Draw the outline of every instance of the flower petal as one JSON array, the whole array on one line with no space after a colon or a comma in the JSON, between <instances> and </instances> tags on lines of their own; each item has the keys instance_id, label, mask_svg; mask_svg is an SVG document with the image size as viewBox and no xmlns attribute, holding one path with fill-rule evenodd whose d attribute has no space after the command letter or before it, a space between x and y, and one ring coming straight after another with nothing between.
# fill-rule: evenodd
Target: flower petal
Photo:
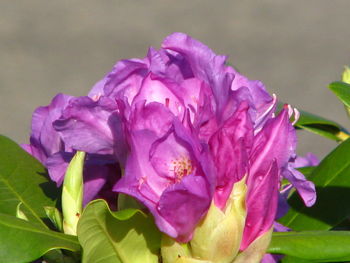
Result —
<instances>
[{"instance_id":1,"label":"flower petal","mask_svg":"<svg viewBox=\"0 0 350 263\"><path fill-rule=\"evenodd\" d=\"M188 242L192 237L193 231L196 225L208 209L211 201L210 193L202 190L207 188L206 182L203 177L191 174L187 176L180 182L171 186L164 191L159 201L158 210L160 215L172 225L176 232L176 237L179 242Z\"/></svg>"},{"instance_id":2,"label":"flower petal","mask_svg":"<svg viewBox=\"0 0 350 263\"><path fill-rule=\"evenodd\" d=\"M71 101L64 111L61 118L54 122L54 127L61 135L66 145L73 149L88 152L86 153L114 154L117 146L121 154L124 149L124 142L122 137L121 124L120 118L117 109L117 104L107 97L101 97L97 102L88 97L80 97Z\"/></svg>"},{"instance_id":3,"label":"flower petal","mask_svg":"<svg viewBox=\"0 0 350 263\"><path fill-rule=\"evenodd\" d=\"M295 187L305 204L305 205L309 207L313 205L316 201L316 193L315 186L312 182L307 180L303 174L289 165L287 168L282 171L282 175Z\"/></svg>"},{"instance_id":4,"label":"flower petal","mask_svg":"<svg viewBox=\"0 0 350 263\"><path fill-rule=\"evenodd\" d=\"M250 243L270 229L275 219L277 209L278 197L278 188L279 178L277 162L273 161L270 166L266 173L261 173L253 174L255 178L250 181L255 183L248 184L248 191L246 204L247 208L247 212L246 223L244 231L243 238L241 245L241 250L246 249L250 244Z\"/></svg>"}]
</instances>

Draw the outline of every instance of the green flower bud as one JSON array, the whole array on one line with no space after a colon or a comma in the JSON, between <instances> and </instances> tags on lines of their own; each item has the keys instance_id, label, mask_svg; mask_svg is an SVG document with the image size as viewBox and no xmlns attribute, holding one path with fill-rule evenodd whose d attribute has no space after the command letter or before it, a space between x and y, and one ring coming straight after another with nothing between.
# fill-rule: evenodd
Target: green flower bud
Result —
<instances>
[{"instance_id":1,"label":"green flower bud","mask_svg":"<svg viewBox=\"0 0 350 263\"><path fill-rule=\"evenodd\" d=\"M245 205L247 188L244 177L242 180L233 185L233 189L227 201L225 209L223 211L217 207L214 203L212 203L206 216L199 224L196 228L193 238L190 243L193 258L196 258L209 261L215 263L231 263L234 259L239 251L245 225L246 211Z\"/></svg>"},{"instance_id":2,"label":"green flower bud","mask_svg":"<svg viewBox=\"0 0 350 263\"><path fill-rule=\"evenodd\" d=\"M78 151L72 159L67 169L63 183L62 196L63 225L63 229L66 234L76 235L76 230L78 221L80 216L82 212L83 190L83 169L84 165L85 153Z\"/></svg>"},{"instance_id":3,"label":"green flower bud","mask_svg":"<svg viewBox=\"0 0 350 263\"><path fill-rule=\"evenodd\" d=\"M345 66L344 69L342 76L342 81L348 84L350 84L350 68L347 66Z\"/></svg>"},{"instance_id":4,"label":"green flower bud","mask_svg":"<svg viewBox=\"0 0 350 263\"><path fill-rule=\"evenodd\" d=\"M350 84L350 68L348 66L344 66L344 70L342 74L342 82L344 82L348 84ZM349 139L349 135L341 131L340 132L341 134L337 136L341 141L345 141L348 137ZM345 103L344 106L348 116L350 117L350 109Z\"/></svg>"}]
</instances>

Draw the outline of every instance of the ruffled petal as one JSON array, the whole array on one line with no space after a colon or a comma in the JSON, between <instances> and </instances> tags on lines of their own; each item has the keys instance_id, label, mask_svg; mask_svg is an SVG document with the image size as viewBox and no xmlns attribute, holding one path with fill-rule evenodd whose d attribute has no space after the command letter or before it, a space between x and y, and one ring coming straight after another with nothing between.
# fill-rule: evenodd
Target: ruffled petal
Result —
<instances>
[{"instance_id":1,"label":"ruffled petal","mask_svg":"<svg viewBox=\"0 0 350 263\"><path fill-rule=\"evenodd\" d=\"M307 180L304 175L297 170L290 166L287 167L287 168L282 171L282 175L295 187L305 204L305 205L309 207L313 205L316 201L316 193L315 186L312 182Z\"/></svg>"},{"instance_id":2,"label":"ruffled petal","mask_svg":"<svg viewBox=\"0 0 350 263\"><path fill-rule=\"evenodd\" d=\"M226 61L226 56L217 55L210 49L207 46L183 33L174 33L167 37L162 44L162 48L178 53L186 59L191 67L194 76L200 80L205 82L210 86L218 108L218 112L222 112L227 100L234 74L233 74L227 70Z\"/></svg>"},{"instance_id":3,"label":"ruffled petal","mask_svg":"<svg viewBox=\"0 0 350 263\"><path fill-rule=\"evenodd\" d=\"M66 145L71 148L89 153L110 154L115 154L116 147L118 147L120 153L125 154L124 142L120 118L118 112L116 103L110 99L102 96L97 102L88 97L80 97L71 101L64 111L61 118L54 122L54 127L61 135Z\"/></svg>"},{"instance_id":4,"label":"ruffled petal","mask_svg":"<svg viewBox=\"0 0 350 263\"><path fill-rule=\"evenodd\" d=\"M320 162L317 156L312 153L307 153L305 157L301 156L297 156L297 157L294 162L293 166L296 168L304 167L309 166L317 166Z\"/></svg>"},{"instance_id":5,"label":"ruffled petal","mask_svg":"<svg viewBox=\"0 0 350 263\"><path fill-rule=\"evenodd\" d=\"M51 103L47 106L37 108L34 112L32 118L32 124L31 143L36 150L32 149L32 154L37 158L43 162L45 162L46 158L51 155L59 151L65 150L65 147L62 141L60 136L53 127L53 122L58 119L61 115L63 110L68 104L72 97L67 95L62 94L58 94L52 99Z\"/></svg>"}]
</instances>

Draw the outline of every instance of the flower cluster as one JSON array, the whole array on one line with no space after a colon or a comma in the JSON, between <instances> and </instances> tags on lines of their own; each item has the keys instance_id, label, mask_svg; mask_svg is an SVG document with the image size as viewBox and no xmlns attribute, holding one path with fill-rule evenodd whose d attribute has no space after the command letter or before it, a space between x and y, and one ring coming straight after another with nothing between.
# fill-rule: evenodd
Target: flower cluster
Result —
<instances>
[{"instance_id":1,"label":"flower cluster","mask_svg":"<svg viewBox=\"0 0 350 263\"><path fill-rule=\"evenodd\" d=\"M192 239L197 225L204 220L211 205L224 212L227 208L229 199L239 182L243 182L246 187L243 200L244 218L240 247L241 251L247 249L252 242L271 229L276 216L282 177L287 179L297 190L308 207L315 202L315 190L313 184L305 179L296 169L296 134L290 119L299 117L296 111L286 104L280 112L276 113L277 101L275 96L270 96L261 82L249 80L232 67L226 65L226 57L217 55L205 45L182 33L174 33L164 40L159 50L150 48L145 58L119 61L107 75L93 87L88 96L74 97L60 94L55 97L49 106L39 108L34 112L30 145L22 146L47 166L51 178L59 184L62 182L67 164L75 151L83 151L88 154L84 172L85 188L84 197L85 203L98 197L115 198L113 192L127 194L139 200L153 215L159 230L180 242L188 242Z\"/></svg>"}]
</instances>

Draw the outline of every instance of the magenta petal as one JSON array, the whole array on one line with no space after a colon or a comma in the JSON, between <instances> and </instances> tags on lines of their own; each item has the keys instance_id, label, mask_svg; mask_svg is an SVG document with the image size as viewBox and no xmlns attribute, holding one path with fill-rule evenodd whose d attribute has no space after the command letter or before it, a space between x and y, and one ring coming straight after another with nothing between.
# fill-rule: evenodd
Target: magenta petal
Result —
<instances>
[{"instance_id":1,"label":"magenta petal","mask_svg":"<svg viewBox=\"0 0 350 263\"><path fill-rule=\"evenodd\" d=\"M253 125L248 114L248 107L247 103L241 103L240 107L231 118L227 120L223 126L219 128L217 132L210 139L209 144L213 160L217 169L217 184L214 199L217 206L223 209L225 207L226 201L232 190L233 184L242 179L248 172L248 158L253 139Z\"/></svg>"},{"instance_id":2,"label":"magenta petal","mask_svg":"<svg viewBox=\"0 0 350 263\"><path fill-rule=\"evenodd\" d=\"M194 175L187 175L181 182L171 186L164 191L159 201L158 210L160 215L173 226L177 233L176 239L181 242L188 242L192 237L193 229L206 212L210 205L211 200L209 192L202 190L207 188L206 183L203 177Z\"/></svg>"},{"instance_id":3,"label":"magenta petal","mask_svg":"<svg viewBox=\"0 0 350 263\"><path fill-rule=\"evenodd\" d=\"M279 175L276 161L271 163L267 173L256 173L251 180L251 182L248 186L247 199L246 203L247 211L246 223L244 231L243 238L241 245L241 251L247 248L251 242L270 229L275 219L277 209L278 197L278 193Z\"/></svg>"},{"instance_id":4,"label":"magenta petal","mask_svg":"<svg viewBox=\"0 0 350 263\"><path fill-rule=\"evenodd\" d=\"M251 156L251 163L252 163L250 171L251 174L255 174L257 172L266 172L269 168L272 161L276 160L279 169L286 167L290 158L294 155L296 144L296 136L294 128L290 122L287 110L283 110L276 118L270 119L259 133L255 137L253 148Z\"/></svg>"},{"instance_id":5,"label":"magenta petal","mask_svg":"<svg viewBox=\"0 0 350 263\"><path fill-rule=\"evenodd\" d=\"M257 135L254 144L252 158L252 164L250 172L253 174L259 171L266 171L268 165L272 160L276 160L278 166L282 171L281 175L289 181L295 186L305 203L310 207L316 200L314 184L311 182L306 180L303 175L292 167L293 163L289 163L293 156L295 156L296 138L295 130L289 120L288 112L285 108L276 118L269 120L263 128Z\"/></svg>"}]
</instances>

